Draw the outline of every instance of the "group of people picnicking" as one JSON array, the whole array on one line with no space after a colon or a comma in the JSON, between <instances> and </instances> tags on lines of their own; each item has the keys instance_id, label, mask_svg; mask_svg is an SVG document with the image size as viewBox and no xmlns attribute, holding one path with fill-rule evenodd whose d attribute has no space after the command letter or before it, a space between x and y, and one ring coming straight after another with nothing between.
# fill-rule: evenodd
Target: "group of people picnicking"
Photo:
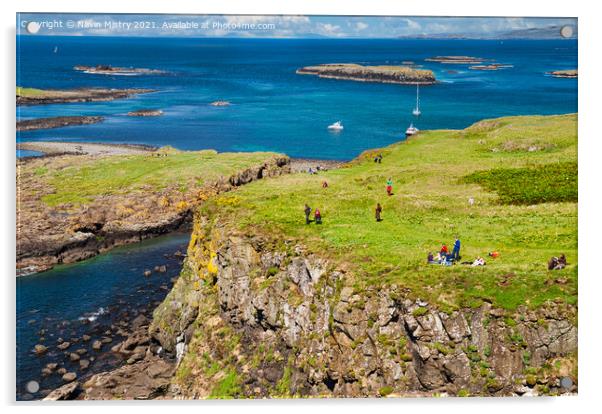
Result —
<instances>
[{"instance_id":1,"label":"group of people picnicking","mask_svg":"<svg viewBox=\"0 0 602 414\"><path fill-rule=\"evenodd\" d=\"M450 254L448 247L445 243L442 244L440 250L434 256L432 252L428 252L427 259L427 263L430 264L451 265L458 261L461 257L460 254L461 242L458 236L456 235L452 251Z\"/></svg>"},{"instance_id":2,"label":"group of people picnicking","mask_svg":"<svg viewBox=\"0 0 602 414\"><path fill-rule=\"evenodd\" d=\"M459 236L456 236L451 253L450 253L447 245L443 243L439 251L435 254L429 252L427 256L427 263L450 266L462 260L460 254L461 242ZM313 221L311 218L312 208L307 204L305 204L304 211L306 225L314 222L317 224L322 224L322 217L319 208L313 209L314 215ZM548 270L562 270L567 264L565 255L563 254L559 257L552 257L548 262ZM473 266L485 266L486 262L483 257L477 256L474 261L469 261L461 262L461 264ZM377 222L381 222L383 209L381 204L377 203L375 210L375 218ZM390 176L386 182L386 192L388 196L393 196L393 181ZM497 259L501 254L497 251L488 252L488 256L493 259ZM374 159L374 163L382 163L382 154L378 154ZM310 166L308 173L315 174L320 170L319 165L314 171ZM322 188L328 188L327 180L322 182Z\"/></svg>"}]
</instances>

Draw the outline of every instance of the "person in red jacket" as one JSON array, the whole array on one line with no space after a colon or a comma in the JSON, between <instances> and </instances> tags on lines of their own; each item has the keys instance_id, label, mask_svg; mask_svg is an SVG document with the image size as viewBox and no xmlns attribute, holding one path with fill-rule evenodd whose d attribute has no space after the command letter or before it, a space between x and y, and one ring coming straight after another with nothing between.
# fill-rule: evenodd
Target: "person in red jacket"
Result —
<instances>
[{"instance_id":1,"label":"person in red jacket","mask_svg":"<svg viewBox=\"0 0 602 414\"><path fill-rule=\"evenodd\" d=\"M442 244L441 251L440 249L440 254L443 255L447 256L448 252L448 248L446 244Z\"/></svg>"},{"instance_id":2,"label":"person in red jacket","mask_svg":"<svg viewBox=\"0 0 602 414\"><path fill-rule=\"evenodd\" d=\"M316 208L314 214L314 220L316 224L322 224L322 222L320 210Z\"/></svg>"}]
</instances>

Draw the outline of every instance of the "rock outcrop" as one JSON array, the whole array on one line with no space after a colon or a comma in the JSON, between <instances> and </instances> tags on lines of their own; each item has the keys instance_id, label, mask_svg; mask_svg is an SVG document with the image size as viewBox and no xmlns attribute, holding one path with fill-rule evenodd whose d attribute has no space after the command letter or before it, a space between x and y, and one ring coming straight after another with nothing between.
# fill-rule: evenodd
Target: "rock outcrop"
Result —
<instances>
[{"instance_id":1,"label":"rock outcrop","mask_svg":"<svg viewBox=\"0 0 602 414\"><path fill-rule=\"evenodd\" d=\"M110 101L117 99L122 99L130 97L134 95L153 92L153 90L147 89L114 89L88 88L65 90L37 90L33 93L20 93L18 88L16 99L16 105L32 105L49 104L66 103L87 102Z\"/></svg>"},{"instance_id":2,"label":"rock outcrop","mask_svg":"<svg viewBox=\"0 0 602 414\"><path fill-rule=\"evenodd\" d=\"M287 240L270 240L252 235L241 234L218 219L198 216L195 221L184 271L171 292L155 311L150 333L166 352L177 357L178 370L165 396L172 398L319 396L359 397L421 395L509 395L558 394L577 390L560 388L560 376L573 376L571 369L577 347L577 329L569 305L550 303L535 311L522 306L513 313L486 304L474 309L439 310L436 305L421 301L401 286L390 286L360 290L353 284L351 275L324 259L305 252L303 246Z\"/></svg>"},{"instance_id":3,"label":"rock outcrop","mask_svg":"<svg viewBox=\"0 0 602 414\"><path fill-rule=\"evenodd\" d=\"M231 175L205 184L195 191L181 192L176 189L101 196L86 205L73 206L66 212L56 210L40 201L40 197L53 190L41 182L36 175L37 170L46 168L46 164L53 161L48 159L32 160L36 165L18 176L20 189L17 229L17 274L31 273L46 270L59 263L71 263L89 258L116 246L140 241L177 230L190 223L193 209L209 196L224 192L261 178L286 173L290 170L289 158L285 156L276 156Z\"/></svg>"},{"instance_id":4,"label":"rock outcrop","mask_svg":"<svg viewBox=\"0 0 602 414\"><path fill-rule=\"evenodd\" d=\"M60 117L42 118L18 121L16 122L16 131L26 131L44 129L60 128L68 126L72 126L92 124L101 122L105 119L100 116L58 116Z\"/></svg>"},{"instance_id":5,"label":"rock outcrop","mask_svg":"<svg viewBox=\"0 0 602 414\"><path fill-rule=\"evenodd\" d=\"M325 64L313 66L309 66L298 69L295 73L306 75L316 75L321 78L348 80L370 82L405 84L419 84L423 85L434 84L436 80L433 72L429 70L417 69L407 66L364 66L356 64L344 63L346 64Z\"/></svg>"}]
</instances>

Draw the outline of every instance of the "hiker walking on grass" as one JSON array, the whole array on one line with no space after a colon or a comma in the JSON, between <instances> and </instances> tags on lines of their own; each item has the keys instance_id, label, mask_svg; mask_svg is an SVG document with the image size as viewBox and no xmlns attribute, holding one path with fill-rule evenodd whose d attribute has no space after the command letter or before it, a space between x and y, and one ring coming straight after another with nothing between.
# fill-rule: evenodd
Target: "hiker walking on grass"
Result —
<instances>
[{"instance_id":1,"label":"hiker walking on grass","mask_svg":"<svg viewBox=\"0 0 602 414\"><path fill-rule=\"evenodd\" d=\"M316 207L314 215L314 219L316 224L322 224L321 214L319 210Z\"/></svg>"},{"instance_id":2,"label":"hiker walking on grass","mask_svg":"<svg viewBox=\"0 0 602 414\"><path fill-rule=\"evenodd\" d=\"M305 216L306 224L310 224L311 220L310 221L311 208L307 205L309 204L305 204L304 212Z\"/></svg>"},{"instance_id":3,"label":"hiker walking on grass","mask_svg":"<svg viewBox=\"0 0 602 414\"><path fill-rule=\"evenodd\" d=\"M460 257L460 250L461 244L460 240L458 236L456 236L452 252L452 257L454 260L458 260Z\"/></svg>"},{"instance_id":4,"label":"hiker walking on grass","mask_svg":"<svg viewBox=\"0 0 602 414\"><path fill-rule=\"evenodd\" d=\"M382 210L383 210L381 205L379 204L381 203L377 203L377 205L375 211L375 217L377 222L378 222L382 221L381 216Z\"/></svg>"},{"instance_id":5,"label":"hiker walking on grass","mask_svg":"<svg viewBox=\"0 0 602 414\"><path fill-rule=\"evenodd\" d=\"M392 194L393 189L392 188L393 182L391 177L389 177L386 183L386 190L388 195L391 196Z\"/></svg>"}]
</instances>

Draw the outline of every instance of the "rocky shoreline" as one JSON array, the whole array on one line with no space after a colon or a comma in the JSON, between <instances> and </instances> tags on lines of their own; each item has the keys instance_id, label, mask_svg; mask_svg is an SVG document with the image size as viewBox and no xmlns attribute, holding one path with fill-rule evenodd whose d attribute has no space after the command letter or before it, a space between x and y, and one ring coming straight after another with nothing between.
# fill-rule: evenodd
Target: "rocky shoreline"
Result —
<instances>
[{"instance_id":1,"label":"rocky shoreline","mask_svg":"<svg viewBox=\"0 0 602 414\"><path fill-rule=\"evenodd\" d=\"M47 129L60 128L70 126L85 125L98 123L103 121L105 117L99 116L59 116L57 117L32 119L28 120L17 121L16 126L16 131L27 131L43 129Z\"/></svg>"},{"instance_id":2,"label":"rocky shoreline","mask_svg":"<svg viewBox=\"0 0 602 414\"><path fill-rule=\"evenodd\" d=\"M51 155L125 155L146 154L154 151L158 148L152 146L140 144L110 144L78 142L42 141L33 141L31 142L20 142L16 144L16 149L37 151L45 154L46 156ZM25 160L19 159L18 162L21 163ZM33 157L34 159L41 157Z\"/></svg>"},{"instance_id":3,"label":"rocky shoreline","mask_svg":"<svg viewBox=\"0 0 602 414\"><path fill-rule=\"evenodd\" d=\"M110 101L120 99L128 98L135 95L153 92L155 91L151 89L113 89L91 88L81 88L83 89L61 90L36 90L32 93L21 93L17 92L16 99L16 105L32 105L55 104L70 103L89 102Z\"/></svg>"},{"instance_id":4,"label":"rocky shoreline","mask_svg":"<svg viewBox=\"0 0 602 414\"><path fill-rule=\"evenodd\" d=\"M20 358L29 358L26 371L18 372L18 385L17 394L19 400L31 400L37 398L48 400L75 399L81 391L80 384L84 384L96 374L122 369L146 358L151 357L143 373L148 376L143 379L133 379L129 384L125 378L119 378L120 383L128 384L129 392L136 392L136 387L147 386L149 382L161 378L169 380L176 360L160 351L159 344L150 337L148 328L154 309L159 305L176 281L185 256L186 242L183 238L181 244L172 248L154 261L157 265L148 269L149 274L138 274L139 280L132 280L130 288L103 298L103 307L95 312L88 312L77 319L65 320L49 318L35 318L29 326L37 330L38 341L33 350ZM23 385L27 379L37 381L40 385L40 391L33 394ZM24 365L26 361L20 360L17 365Z\"/></svg>"},{"instance_id":5,"label":"rocky shoreline","mask_svg":"<svg viewBox=\"0 0 602 414\"><path fill-rule=\"evenodd\" d=\"M117 246L133 243L182 229L190 223L193 209L207 196L217 194L265 177L286 173L290 171L289 158L284 156L275 158L227 177L205 184L201 190L183 194L175 189L168 193L163 191L149 192L138 192L128 195L109 195L99 197L94 204L83 206L71 206L67 211L58 211L39 202L40 197L52 190L38 182L36 172L57 164L74 165L68 155L62 157L29 159L28 175L20 174L20 184L34 195L25 197L22 188L17 224L17 255L16 259L17 275L24 275L47 270L60 263L72 263L92 257ZM138 210L144 206L145 215L137 218L135 214L122 215L135 205ZM112 151L140 151L148 153L148 151L116 147ZM23 148L41 150L40 146L31 145ZM60 145L60 152L66 148Z\"/></svg>"},{"instance_id":6,"label":"rocky shoreline","mask_svg":"<svg viewBox=\"0 0 602 414\"><path fill-rule=\"evenodd\" d=\"M404 84L411 84L430 85L436 83L435 76L431 70L417 69L407 66L364 66L356 64L322 64L320 65L303 67L296 71L297 74L306 75L314 75L323 78L346 80L369 82Z\"/></svg>"}]
</instances>

